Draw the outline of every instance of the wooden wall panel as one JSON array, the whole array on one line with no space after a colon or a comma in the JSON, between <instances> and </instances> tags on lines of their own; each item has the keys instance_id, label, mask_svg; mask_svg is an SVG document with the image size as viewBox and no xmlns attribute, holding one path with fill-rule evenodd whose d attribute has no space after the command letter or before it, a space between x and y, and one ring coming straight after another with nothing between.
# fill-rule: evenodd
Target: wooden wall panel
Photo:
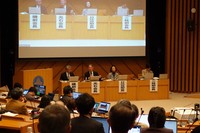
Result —
<instances>
[{"instance_id":1,"label":"wooden wall panel","mask_svg":"<svg viewBox=\"0 0 200 133\"><path fill-rule=\"evenodd\" d=\"M58 91L60 85L59 83L59 79L62 72L64 72L66 64L70 64L72 67L72 69L75 74L76 75L80 76L80 80L83 80L84 73L88 70L87 69L88 64L93 64L94 68L95 66L95 71L98 71L101 76L106 77L109 72L110 68L112 64L116 65L117 68L120 74L126 74L131 75L136 78L138 74L140 74L142 69L145 67L146 62L145 58L133 58L105 59L100 59L96 58L98 59L90 59L92 60L86 59L82 59L60 60L62 59L54 60L49 60L45 61L41 60L27 60L29 61L24 60L20 60L16 61L15 68L15 73L13 77L13 83L17 82L22 83L22 78L21 71L24 70L28 70L46 68L52 68L53 70L53 88L54 92Z\"/></svg>"},{"instance_id":2,"label":"wooden wall panel","mask_svg":"<svg viewBox=\"0 0 200 133\"><path fill-rule=\"evenodd\" d=\"M200 28L200 1L198 0L167 0L166 3L167 7L166 22L166 58L166 70L169 75L170 79L171 85L170 87L171 91L184 92L199 92L200 90L199 82L200 80L200 69L199 64L200 60L200 45L200 36L199 32ZM189 31L188 28L188 20L191 20L195 22L195 27L194 31ZM196 8L197 13L191 13L191 8Z\"/></svg>"}]
</instances>

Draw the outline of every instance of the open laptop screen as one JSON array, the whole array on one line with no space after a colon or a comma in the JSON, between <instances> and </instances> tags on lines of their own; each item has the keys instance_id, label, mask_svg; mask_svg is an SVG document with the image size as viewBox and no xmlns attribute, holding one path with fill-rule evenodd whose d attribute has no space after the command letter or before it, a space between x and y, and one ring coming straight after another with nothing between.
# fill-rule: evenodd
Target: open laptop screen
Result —
<instances>
[{"instance_id":1,"label":"open laptop screen","mask_svg":"<svg viewBox=\"0 0 200 133\"><path fill-rule=\"evenodd\" d=\"M79 97L80 94L81 96L81 93L79 92L73 92L73 98L75 99Z\"/></svg>"},{"instance_id":2,"label":"open laptop screen","mask_svg":"<svg viewBox=\"0 0 200 133\"><path fill-rule=\"evenodd\" d=\"M106 102L100 102L97 110L99 112L105 112L105 113L109 111L110 107L110 103Z\"/></svg>"},{"instance_id":3,"label":"open laptop screen","mask_svg":"<svg viewBox=\"0 0 200 133\"><path fill-rule=\"evenodd\" d=\"M37 90L37 96L42 96L46 94L46 86L40 85L34 85L34 86Z\"/></svg>"},{"instance_id":4,"label":"open laptop screen","mask_svg":"<svg viewBox=\"0 0 200 133\"><path fill-rule=\"evenodd\" d=\"M109 131L109 125L106 118L98 117L93 117L91 118L103 124L104 130L105 133L108 133Z\"/></svg>"},{"instance_id":5,"label":"open laptop screen","mask_svg":"<svg viewBox=\"0 0 200 133\"><path fill-rule=\"evenodd\" d=\"M172 129L173 131L173 133L177 133L177 122L174 118L173 120L169 119L168 121L168 118L165 122L165 128Z\"/></svg>"}]
</instances>

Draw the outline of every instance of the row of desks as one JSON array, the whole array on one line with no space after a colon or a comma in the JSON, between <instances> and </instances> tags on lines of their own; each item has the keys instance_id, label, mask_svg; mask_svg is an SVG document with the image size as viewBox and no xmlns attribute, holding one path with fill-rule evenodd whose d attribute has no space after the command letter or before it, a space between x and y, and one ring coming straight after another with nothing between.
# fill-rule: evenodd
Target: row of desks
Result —
<instances>
[{"instance_id":1,"label":"row of desks","mask_svg":"<svg viewBox=\"0 0 200 133\"><path fill-rule=\"evenodd\" d=\"M119 92L119 81L100 81L100 92L98 93L92 93L91 88L91 86L92 82L78 82L78 92L84 93L85 92L89 93L90 94L94 97L96 101L116 101L120 99L139 100L149 100L168 99L169 97L169 79L161 79L163 80L158 80L158 90L153 92L151 91L150 90L150 80L128 80L127 83L127 92ZM68 82L60 82L60 94L63 94L63 88L68 85L70 85L70 83Z\"/></svg>"}]
</instances>

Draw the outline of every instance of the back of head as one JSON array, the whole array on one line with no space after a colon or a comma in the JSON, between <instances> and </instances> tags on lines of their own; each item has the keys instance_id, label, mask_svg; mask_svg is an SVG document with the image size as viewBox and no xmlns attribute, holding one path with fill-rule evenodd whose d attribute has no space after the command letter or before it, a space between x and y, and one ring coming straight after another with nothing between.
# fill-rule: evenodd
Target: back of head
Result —
<instances>
[{"instance_id":1,"label":"back of head","mask_svg":"<svg viewBox=\"0 0 200 133\"><path fill-rule=\"evenodd\" d=\"M12 90L11 91L11 98L15 100L18 100L23 94L23 89L21 88L17 88L19 87L15 88Z\"/></svg>"},{"instance_id":2,"label":"back of head","mask_svg":"<svg viewBox=\"0 0 200 133\"><path fill-rule=\"evenodd\" d=\"M131 106L135 112L137 117L139 116L139 112L138 108L135 104L131 104Z\"/></svg>"},{"instance_id":3,"label":"back of head","mask_svg":"<svg viewBox=\"0 0 200 133\"><path fill-rule=\"evenodd\" d=\"M45 108L46 106L50 105L51 100L49 96L47 95L43 95L45 96L42 96L40 103L38 107L41 108Z\"/></svg>"},{"instance_id":4,"label":"back of head","mask_svg":"<svg viewBox=\"0 0 200 133\"><path fill-rule=\"evenodd\" d=\"M16 87L20 88L23 88L21 84L17 82L16 83L15 81L13 89L14 88L18 88Z\"/></svg>"},{"instance_id":5,"label":"back of head","mask_svg":"<svg viewBox=\"0 0 200 133\"><path fill-rule=\"evenodd\" d=\"M129 100L125 99L122 99L120 100L116 103L128 106L131 106L131 102Z\"/></svg>"},{"instance_id":6,"label":"back of head","mask_svg":"<svg viewBox=\"0 0 200 133\"><path fill-rule=\"evenodd\" d=\"M68 85L69 86L65 86L63 89L63 94L66 95L72 93L73 93L73 89Z\"/></svg>"},{"instance_id":7,"label":"back of head","mask_svg":"<svg viewBox=\"0 0 200 133\"><path fill-rule=\"evenodd\" d=\"M39 129L41 133L68 133L70 128L70 114L68 110L63 106L54 104L55 105L48 105L41 113L39 117Z\"/></svg>"},{"instance_id":8,"label":"back of head","mask_svg":"<svg viewBox=\"0 0 200 133\"><path fill-rule=\"evenodd\" d=\"M109 118L108 120L111 127L113 133L127 133L129 129L131 129L134 125L134 124L136 117L135 113L131 106L123 104L121 104L117 103L117 104L111 107L109 114Z\"/></svg>"},{"instance_id":9,"label":"back of head","mask_svg":"<svg viewBox=\"0 0 200 133\"><path fill-rule=\"evenodd\" d=\"M160 107L152 107L149 112L148 119L149 124L151 128L163 128L166 120L166 117L164 108Z\"/></svg>"},{"instance_id":10,"label":"back of head","mask_svg":"<svg viewBox=\"0 0 200 133\"><path fill-rule=\"evenodd\" d=\"M84 115L89 114L92 109L93 109L95 102L94 98L90 95L88 93L84 93L80 95L75 101L78 111L80 114L80 115Z\"/></svg>"},{"instance_id":11,"label":"back of head","mask_svg":"<svg viewBox=\"0 0 200 133\"><path fill-rule=\"evenodd\" d=\"M35 95L37 94L37 89L34 87L30 87L28 92L32 92L36 94Z\"/></svg>"}]
</instances>

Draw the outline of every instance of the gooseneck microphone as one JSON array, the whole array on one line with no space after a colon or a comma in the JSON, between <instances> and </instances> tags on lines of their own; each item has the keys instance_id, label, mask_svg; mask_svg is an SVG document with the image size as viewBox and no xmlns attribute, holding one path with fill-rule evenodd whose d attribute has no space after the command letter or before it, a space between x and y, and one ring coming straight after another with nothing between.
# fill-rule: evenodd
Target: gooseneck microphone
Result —
<instances>
[{"instance_id":1,"label":"gooseneck microphone","mask_svg":"<svg viewBox=\"0 0 200 133\"><path fill-rule=\"evenodd\" d=\"M144 113L144 111L141 107L141 113L138 120L136 124L137 127L139 123L141 118Z\"/></svg>"},{"instance_id":2,"label":"gooseneck microphone","mask_svg":"<svg viewBox=\"0 0 200 133\"><path fill-rule=\"evenodd\" d=\"M183 112L180 119L180 124L181 128L183 125L182 124L182 120L184 116L185 110L184 108L183 111Z\"/></svg>"}]
</instances>

